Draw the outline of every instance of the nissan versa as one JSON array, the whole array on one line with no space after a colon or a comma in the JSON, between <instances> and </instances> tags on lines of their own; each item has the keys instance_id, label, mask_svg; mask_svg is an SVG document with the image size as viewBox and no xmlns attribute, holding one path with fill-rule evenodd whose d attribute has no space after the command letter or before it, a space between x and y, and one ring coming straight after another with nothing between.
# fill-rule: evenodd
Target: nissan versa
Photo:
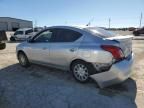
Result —
<instances>
[{"instance_id":1,"label":"nissan versa","mask_svg":"<svg viewBox=\"0 0 144 108\"><path fill-rule=\"evenodd\" d=\"M118 36L111 33L103 29L96 27L82 27L62 26L52 26L54 27L49 27L46 29L38 33L34 36L29 39L28 40L28 41L18 45L16 49L17 51L17 57L19 61L19 62L23 67L27 67L31 64L29 63L34 63L38 64L45 65L65 70L68 70L73 73L74 78L78 81L83 83L88 81L90 77L91 78L95 80L101 88L114 84L116 84L125 81L130 75L133 62L132 43L132 37L124 36Z\"/></svg>"}]
</instances>

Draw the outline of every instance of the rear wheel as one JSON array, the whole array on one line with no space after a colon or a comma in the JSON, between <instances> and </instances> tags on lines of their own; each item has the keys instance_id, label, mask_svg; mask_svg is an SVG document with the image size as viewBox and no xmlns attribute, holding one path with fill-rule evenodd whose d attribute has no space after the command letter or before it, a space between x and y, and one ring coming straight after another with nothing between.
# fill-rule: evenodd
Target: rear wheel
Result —
<instances>
[{"instance_id":1,"label":"rear wheel","mask_svg":"<svg viewBox=\"0 0 144 108\"><path fill-rule=\"evenodd\" d=\"M71 67L72 72L75 79L80 82L83 83L87 82L89 79L89 77L91 69L89 64L83 61L77 61L73 63Z\"/></svg>"},{"instance_id":2,"label":"rear wheel","mask_svg":"<svg viewBox=\"0 0 144 108\"><path fill-rule=\"evenodd\" d=\"M18 59L20 64L21 64L21 66L25 67L29 67L30 65L29 61L26 55L22 52L21 51L18 55Z\"/></svg>"}]
</instances>

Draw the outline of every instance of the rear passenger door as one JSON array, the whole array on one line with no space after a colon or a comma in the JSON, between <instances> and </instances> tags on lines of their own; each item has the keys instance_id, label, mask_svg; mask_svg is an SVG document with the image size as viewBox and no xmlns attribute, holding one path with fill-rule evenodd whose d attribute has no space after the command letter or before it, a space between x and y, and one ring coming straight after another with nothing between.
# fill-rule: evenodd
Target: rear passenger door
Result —
<instances>
[{"instance_id":1,"label":"rear passenger door","mask_svg":"<svg viewBox=\"0 0 144 108\"><path fill-rule=\"evenodd\" d=\"M65 67L69 66L69 62L76 56L77 52L80 42L80 37L83 35L80 33L72 30L59 28L60 29L54 29L55 33L52 38L51 40L50 47L50 62L54 65L59 66L61 68L67 68Z\"/></svg>"}]
</instances>

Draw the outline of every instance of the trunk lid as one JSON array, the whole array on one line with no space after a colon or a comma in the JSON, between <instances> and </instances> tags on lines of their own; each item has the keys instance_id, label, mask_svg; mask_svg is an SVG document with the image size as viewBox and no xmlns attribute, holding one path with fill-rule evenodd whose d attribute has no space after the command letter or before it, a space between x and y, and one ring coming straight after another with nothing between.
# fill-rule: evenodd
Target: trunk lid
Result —
<instances>
[{"instance_id":1,"label":"trunk lid","mask_svg":"<svg viewBox=\"0 0 144 108\"><path fill-rule=\"evenodd\" d=\"M127 57L132 53L132 40L133 36L116 36L114 37L106 38L104 39L113 40L119 42L120 46L120 47L122 50L126 58Z\"/></svg>"}]
</instances>

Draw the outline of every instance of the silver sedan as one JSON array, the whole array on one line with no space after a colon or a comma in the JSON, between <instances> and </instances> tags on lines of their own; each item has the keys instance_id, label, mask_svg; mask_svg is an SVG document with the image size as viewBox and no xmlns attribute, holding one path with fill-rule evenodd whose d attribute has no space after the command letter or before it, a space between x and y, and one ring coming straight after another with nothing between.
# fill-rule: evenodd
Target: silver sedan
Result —
<instances>
[{"instance_id":1,"label":"silver sedan","mask_svg":"<svg viewBox=\"0 0 144 108\"><path fill-rule=\"evenodd\" d=\"M96 27L82 27L62 26L52 26L38 33L34 36L30 38L27 42L24 42L18 45L16 49L19 62L23 67L27 67L30 66L30 63L34 63L38 64L45 65L64 70L68 70L73 73L74 78L78 81L83 83L88 81L90 77L91 78L95 80L101 88L114 84L116 84L125 81L130 75L133 62L132 43L132 37L128 36L118 36L112 33L100 28Z\"/></svg>"}]
</instances>

